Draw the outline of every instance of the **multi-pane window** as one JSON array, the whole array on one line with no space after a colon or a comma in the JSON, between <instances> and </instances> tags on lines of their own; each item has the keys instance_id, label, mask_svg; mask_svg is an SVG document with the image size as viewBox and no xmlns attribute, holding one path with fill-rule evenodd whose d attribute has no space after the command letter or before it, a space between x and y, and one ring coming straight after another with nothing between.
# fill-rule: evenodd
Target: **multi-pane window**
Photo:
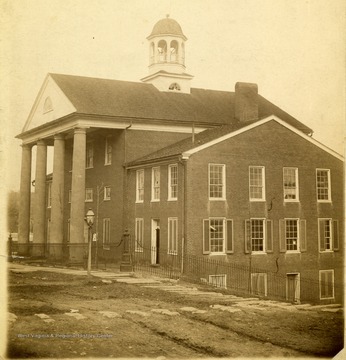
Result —
<instances>
[{"instance_id":1,"label":"multi-pane window","mask_svg":"<svg viewBox=\"0 0 346 360\"><path fill-rule=\"evenodd\" d=\"M231 254L234 252L233 233L233 219L215 218L211 218L203 220L203 254L218 254L223 253Z\"/></svg>"},{"instance_id":2,"label":"multi-pane window","mask_svg":"<svg viewBox=\"0 0 346 360\"><path fill-rule=\"evenodd\" d=\"M209 199L225 199L225 165L221 164L209 164Z\"/></svg>"},{"instance_id":3,"label":"multi-pane window","mask_svg":"<svg viewBox=\"0 0 346 360\"><path fill-rule=\"evenodd\" d=\"M142 169L136 171L136 202L143 202L144 200L144 170Z\"/></svg>"},{"instance_id":4,"label":"multi-pane window","mask_svg":"<svg viewBox=\"0 0 346 360\"><path fill-rule=\"evenodd\" d=\"M301 252L306 251L307 246L306 245L306 220L300 219L281 219L279 223L280 241L280 252Z\"/></svg>"},{"instance_id":5,"label":"multi-pane window","mask_svg":"<svg viewBox=\"0 0 346 360\"><path fill-rule=\"evenodd\" d=\"M265 168L261 166L250 166L249 171L249 192L250 200L253 201L258 201L265 200Z\"/></svg>"},{"instance_id":6,"label":"multi-pane window","mask_svg":"<svg viewBox=\"0 0 346 360\"><path fill-rule=\"evenodd\" d=\"M224 219L220 219L214 218L215 219L210 219L209 236L210 242L210 251L213 253L223 253L224 251Z\"/></svg>"},{"instance_id":7,"label":"multi-pane window","mask_svg":"<svg viewBox=\"0 0 346 360\"><path fill-rule=\"evenodd\" d=\"M168 200L176 200L178 195L178 167L175 163L174 165L169 165L168 170Z\"/></svg>"},{"instance_id":8,"label":"multi-pane window","mask_svg":"<svg viewBox=\"0 0 346 360\"><path fill-rule=\"evenodd\" d=\"M93 143L87 143L86 148L86 168L93 168L93 160L94 154Z\"/></svg>"},{"instance_id":9,"label":"multi-pane window","mask_svg":"<svg viewBox=\"0 0 346 360\"><path fill-rule=\"evenodd\" d=\"M299 237L298 232L298 220L296 219L287 219L285 224L286 248L287 251L296 251L299 249L298 244Z\"/></svg>"},{"instance_id":10,"label":"multi-pane window","mask_svg":"<svg viewBox=\"0 0 346 360\"><path fill-rule=\"evenodd\" d=\"M264 252L265 250L265 234L264 219L251 219L251 251L254 252Z\"/></svg>"},{"instance_id":11,"label":"multi-pane window","mask_svg":"<svg viewBox=\"0 0 346 360\"><path fill-rule=\"evenodd\" d=\"M245 220L245 253L268 253L273 252L273 221L268 219L255 218Z\"/></svg>"},{"instance_id":12,"label":"multi-pane window","mask_svg":"<svg viewBox=\"0 0 346 360\"><path fill-rule=\"evenodd\" d=\"M156 167L152 168L152 201L159 201L160 199L160 167Z\"/></svg>"},{"instance_id":13,"label":"multi-pane window","mask_svg":"<svg viewBox=\"0 0 346 360\"><path fill-rule=\"evenodd\" d=\"M334 270L321 270L319 271L320 291L320 299L333 299L334 297Z\"/></svg>"},{"instance_id":14,"label":"multi-pane window","mask_svg":"<svg viewBox=\"0 0 346 360\"><path fill-rule=\"evenodd\" d=\"M110 200L111 198L111 187L109 186L105 186L104 189L104 200Z\"/></svg>"},{"instance_id":15,"label":"multi-pane window","mask_svg":"<svg viewBox=\"0 0 346 360\"><path fill-rule=\"evenodd\" d=\"M136 218L135 221L135 251L138 252L143 252L144 226L144 219L142 218Z\"/></svg>"},{"instance_id":16,"label":"multi-pane window","mask_svg":"<svg viewBox=\"0 0 346 360\"><path fill-rule=\"evenodd\" d=\"M176 218L168 218L168 253L171 254L176 255L178 251L178 219Z\"/></svg>"},{"instance_id":17,"label":"multi-pane window","mask_svg":"<svg viewBox=\"0 0 346 360\"><path fill-rule=\"evenodd\" d=\"M110 165L112 161L112 148L111 137L107 137L105 140L105 165Z\"/></svg>"},{"instance_id":18,"label":"multi-pane window","mask_svg":"<svg viewBox=\"0 0 346 360\"><path fill-rule=\"evenodd\" d=\"M284 169L283 167L283 181L284 197L284 201L288 202L291 201L298 201L299 199L298 186L298 169L296 168L285 167Z\"/></svg>"},{"instance_id":19,"label":"multi-pane window","mask_svg":"<svg viewBox=\"0 0 346 360\"><path fill-rule=\"evenodd\" d=\"M110 249L110 219L108 218L104 218L103 221L103 248L106 249Z\"/></svg>"},{"instance_id":20,"label":"multi-pane window","mask_svg":"<svg viewBox=\"0 0 346 360\"><path fill-rule=\"evenodd\" d=\"M85 202L92 202L93 200L93 189L91 188L86 188L85 193Z\"/></svg>"},{"instance_id":21,"label":"multi-pane window","mask_svg":"<svg viewBox=\"0 0 346 360\"><path fill-rule=\"evenodd\" d=\"M52 191L52 182L48 182L47 197L47 207L50 208L51 208L52 193L51 189Z\"/></svg>"},{"instance_id":22,"label":"multi-pane window","mask_svg":"<svg viewBox=\"0 0 346 360\"><path fill-rule=\"evenodd\" d=\"M339 250L338 227L338 222L337 220L327 219L320 219L318 220L319 224L319 249L321 252L326 251L334 251Z\"/></svg>"},{"instance_id":23,"label":"multi-pane window","mask_svg":"<svg viewBox=\"0 0 346 360\"><path fill-rule=\"evenodd\" d=\"M317 200L322 202L325 201L331 201L331 197L330 176L330 170L328 169L317 169L316 172L316 176L317 196Z\"/></svg>"}]
</instances>

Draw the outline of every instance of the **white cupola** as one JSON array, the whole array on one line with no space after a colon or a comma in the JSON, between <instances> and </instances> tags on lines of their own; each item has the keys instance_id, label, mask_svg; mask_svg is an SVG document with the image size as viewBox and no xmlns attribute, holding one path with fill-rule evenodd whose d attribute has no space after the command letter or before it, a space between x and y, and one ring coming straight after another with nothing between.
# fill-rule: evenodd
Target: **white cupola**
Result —
<instances>
[{"instance_id":1,"label":"white cupola","mask_svg":"<svg viewBox=\"0 0 346 360\"><path fill-rule=\"evenodd\" d=\"M190 93L190 81L194 76L185 73L185 43L187 39L183 33L181 27L176 20L172 19L167 14L166 18L160 20L155 24L151 33L147 38L149 43L149 75L142 79L143 82L150 83L157 87L161 91L174 91L186 93Z\"/></svg>"}]
</instances>

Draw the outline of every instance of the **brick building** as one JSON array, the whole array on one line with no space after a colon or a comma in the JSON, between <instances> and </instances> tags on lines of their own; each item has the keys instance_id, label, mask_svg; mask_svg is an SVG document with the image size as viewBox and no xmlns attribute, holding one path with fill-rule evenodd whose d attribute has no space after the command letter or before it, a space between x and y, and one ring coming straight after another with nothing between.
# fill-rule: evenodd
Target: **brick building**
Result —
<instances>
[{"instance_id":1,"label":"brick building","mask_svg":"<svg viewBox=\"0 0 346 360\"><path fill-rule=\"evenodd\" d=\"M312 130L261 96L255 84L237 83L233 92L191 88L192 75L185 73L185 44L187 39L176 21L168 17L156 23L149 37L149 74L140 83L57 74L48 74L21 134L22 143L21 205L19 221L19 250L23 254L70 262L82 262L86 250L88 228L84 220L86 211L91 207L96 215L93 231L97 233L98 255L116 261L122 256L121 238L126 227L130 231L133 254L142 253L152 265L159 265L161 252L177 258L188 254L261 269L250 273L250 284L263 296L270 295L272 284L268 274L280 273L285 280L287 299L304 300L306 288L299 280L304 277L320 284L315 290L309 291L309 298L330 302L342 300L342 291L333 285L343 281L343 158L313 139ZM29 243L31 168L31 148L37 146L35 185L33 244ZM53 175L47 178L47 146L54 146ZM232 275L217 274L217 280L224 285L232 280ZM206 272L200 275L208 282L213 275Z\"/></svg>"}]
</instances>

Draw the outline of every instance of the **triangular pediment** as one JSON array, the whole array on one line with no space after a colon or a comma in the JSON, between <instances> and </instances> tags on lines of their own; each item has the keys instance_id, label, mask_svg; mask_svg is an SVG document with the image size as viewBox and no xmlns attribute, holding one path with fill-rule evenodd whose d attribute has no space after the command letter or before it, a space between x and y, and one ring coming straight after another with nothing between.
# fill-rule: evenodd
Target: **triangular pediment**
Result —
<instances>
[{"instance_id":1,"label":"triangular pediment","mask_svg":"<svg viewBox=\"0 0 346 360\"><path fill-rule=\"evenodd\" d=\"M37 127L48 123L70 114L76 112L76 109L64 93L49 74L48 74L39 92L23 129L23 133L24 132Z\"/></svg>"}]
</instances>

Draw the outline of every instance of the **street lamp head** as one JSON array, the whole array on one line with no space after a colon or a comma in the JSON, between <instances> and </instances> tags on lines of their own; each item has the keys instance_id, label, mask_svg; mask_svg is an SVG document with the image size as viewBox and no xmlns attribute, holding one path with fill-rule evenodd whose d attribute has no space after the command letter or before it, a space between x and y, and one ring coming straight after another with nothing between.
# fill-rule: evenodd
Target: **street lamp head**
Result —
<instances>
[{"instance_id":1,"label":"street lamp head","mask_svg":"<svg viewBox=\"0 0 346 360\"><path fill-rule=\"evenodd\" d=\"M89 226L92 226L94 222L94 219L95 215L92 209L90 207L86 214L86 221Z\"/></svg>"}]
</instances>

